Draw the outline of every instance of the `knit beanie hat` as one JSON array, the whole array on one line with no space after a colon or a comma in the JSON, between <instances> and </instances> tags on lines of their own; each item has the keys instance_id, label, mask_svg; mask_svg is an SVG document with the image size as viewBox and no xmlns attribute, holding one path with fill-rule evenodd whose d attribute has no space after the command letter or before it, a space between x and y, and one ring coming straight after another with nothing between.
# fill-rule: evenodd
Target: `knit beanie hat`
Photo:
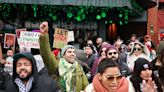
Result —
<instances>
[{"instance_id":1,"label":"knit beanie hat","mask_svg":"<svg viewBox=\"0 0 164 92\"><path fill-rule=\"evenodd\" d=\"M64 46L61 50L61 55L62 57L65 53L67 49L71 48L75 49L75 47L71 45L68 45Z\"/></svg>"},{"instance_id":2,"label":"knit beanie hat","mask_svg":"<svg viewBox=\"0 0 164 92\"><path fill-rule=\"evenodd\" d=\"M113 50L113 49L117 51L118 53L118 51L115 46L111 45L107 48L106 52L107 54L109 50Z\"/></svg>"},{"instance_id":3,"label":"knit beanie hat","mask_svg":"<svg viewBox=\"0 0 164 92\"><path fill-rule=\"evenodd\" d=\"M147 59L143 58L138 58L135 62L134 69L134 73L139 74L140 74L142 70L148 69L152 70L153 68L151 64Z\"/></svg>"},{"instance_id":4,"label":"knit beanie hat","mask_svg":"<svg viewBox=\"0 0 164 92\"><path fill-rule=\"evenodd\" d=\"M107 47L108 48L112 45L110 44L104 44L106 45L102 45L100 49L99 54L101 54L102 49L105 48L106 48L107 51Z\"/></svg>"}]
</instances>

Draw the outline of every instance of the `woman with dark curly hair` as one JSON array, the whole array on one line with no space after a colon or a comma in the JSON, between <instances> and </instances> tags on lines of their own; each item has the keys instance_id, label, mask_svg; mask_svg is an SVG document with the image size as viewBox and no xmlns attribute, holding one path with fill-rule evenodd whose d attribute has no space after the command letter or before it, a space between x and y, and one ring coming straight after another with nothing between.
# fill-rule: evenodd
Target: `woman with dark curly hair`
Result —
<instances>
[{"instance_id":1,"label":"woman with dark curly hair","mask_svg":"<svg viewBox=\"0 0 164 92\"><path fill-rule=\"evenodd\" d=\"M134 69L134 73L133 73L131 77L130 75L129 82L129 92L163 92L160 81L159 80L157 76L153 73L152 68L153 68L151 64L147 59L143 58L138 58L135 62Z\"/></svg>"}]
</instances>

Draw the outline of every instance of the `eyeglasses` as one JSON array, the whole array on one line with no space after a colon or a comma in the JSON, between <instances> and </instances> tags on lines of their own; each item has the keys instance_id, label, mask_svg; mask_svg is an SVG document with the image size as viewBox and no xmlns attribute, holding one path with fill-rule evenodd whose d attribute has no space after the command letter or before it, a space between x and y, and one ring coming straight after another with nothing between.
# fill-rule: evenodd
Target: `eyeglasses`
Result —
<instances>
[{"instance_id":1,"label":"eyeglasses","mask_svg":"<svg viewBox=\"0 0 164 92\"><path fill-rule=\"evenodd\" d=\"M107 78L109 81L113 81L114 79L119 80L123 77L120 75L118 76L113 77L115 76L111 76Z\"/></svg>"},{"instance_id":2,"label":"eyeglasses","mask_svg":"<svg viewBox=\"0 0 164 92\"><path fill-rule=\"evenodd\" d=\"M143 49L140 48L134 48L134 51L139 51Z\"/></svg>"},{"instance_id":3,"label":"eyeglasses","mask_svg":"<svg viewBox=\"0 0 164 92\"><path fill-rule=\"evenodd\" d=\"M118 53L116 52L109 52L108 55L110 55L114 54L114 55Z\"/></svg>"}]
</instances>

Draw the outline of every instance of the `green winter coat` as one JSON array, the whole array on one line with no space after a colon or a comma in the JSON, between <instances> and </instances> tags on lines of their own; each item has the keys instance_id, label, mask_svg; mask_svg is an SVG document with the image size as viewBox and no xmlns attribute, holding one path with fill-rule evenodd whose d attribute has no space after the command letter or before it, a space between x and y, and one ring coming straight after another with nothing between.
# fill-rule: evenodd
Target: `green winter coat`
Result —
<instances>
[{"instance_id":1,"label":"green winter coat","mask_svg":"<svg viewBox=\"0 0 164 92\"><path fill-rule=\"evenodd\" d=\"M40 53L43 59L44 63L48 69L49 73L57 82L63 92L67 92L64 90L66 90L65 85L63 84L65 84L63 79L58 73L59 61L60 60L56 58L51 51L50 47L49 38L48 34L47 34L40 36L40 40L39 38L40 44ZM76 91L75 89L75 92L79 92L85 89L85 88L89 83L85 74L83 71L83 70L80 65L79 63L77 67L76 66L76 71L74 75L73 73L72 79L72 83L71 83L74 88L75 86Z\"/></svg>"}]
</instances>

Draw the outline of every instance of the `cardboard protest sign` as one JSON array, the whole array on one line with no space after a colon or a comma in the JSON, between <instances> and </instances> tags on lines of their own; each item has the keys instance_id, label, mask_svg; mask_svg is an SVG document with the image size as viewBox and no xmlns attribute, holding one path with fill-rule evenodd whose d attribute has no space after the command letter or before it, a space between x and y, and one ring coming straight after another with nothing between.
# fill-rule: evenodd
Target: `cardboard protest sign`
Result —
<instances>
[{"instance_id":1,"label":"cardboard protest sign","mask_svg":"<svg viewBox=\"0 0 164 92\"><path fill-rule=\"evenodd\" d=\"M67 42L70 42L75 41L74 35L74 31L68 31L68 38Z\"/></svg>"},{"instance_id":2,"label":"cardboard protest sign","mask_svg":"<svg viewBox=\"0 0 164 92\"><path fill-rule=\"evenodd\" d=\"M21 31L27 31L26 28L21 28L23 29L16 29L16 35L18 43L19 45L19 40Z\"/></svg>"},{"instance_id":3,"label":"cardboard protest sign","mask_svg":"<svg viewBox=\"0 0 164 92\"><path fill-rule=\"evenodd\" d=\"M54 36L53 47L56 48L63 48L66 44L67 46L67 44L68 30L56 28L55 31Z\"/></svg>"},{"instance_id":4,"label":"cardboard protest sign","mask_svg":"<svg viewBox=\"0 0 164 92\"><path fill-rule=\"evenodd\" d=\"M23 29L16 29L16 34L17 38L20 38L20 35L21 31L27 31L26 28L21 28Z\"/></svg>"},{"instance_id":5,"label":"cardboard protest sign","mask_svg":"<svg viewBox=\"0 0 164 92\"><path fill-rule=\"evenodd\" d=\"M36 49L40 48L39 45L39 39L40 33L38 32L34 32L22 31L20 35L19 42L19 46L22 47L34 48L38 48Z\"/></svg>"},{"instance_id":6,"label":"cardboard protest sign","mask_svg":"<svg viewBox=\"0 0 164 92\"><path fill-rule=\"evenodd\" d=\"M25 52L31 52L31 48L29 47L21 47L23 46L19 47L19 51L20 53Z\"/></svg>"},{"instance_id":7,"label":"cardboard protest sign","mask_svg":"<svg viewBox=\"0 0 164 92\"><path fill-rule=\"evenodd\" d=\"M15 48L15 34L7 33L5 33L4 42L4 48Z\"/></svg>"}]
</instances>

